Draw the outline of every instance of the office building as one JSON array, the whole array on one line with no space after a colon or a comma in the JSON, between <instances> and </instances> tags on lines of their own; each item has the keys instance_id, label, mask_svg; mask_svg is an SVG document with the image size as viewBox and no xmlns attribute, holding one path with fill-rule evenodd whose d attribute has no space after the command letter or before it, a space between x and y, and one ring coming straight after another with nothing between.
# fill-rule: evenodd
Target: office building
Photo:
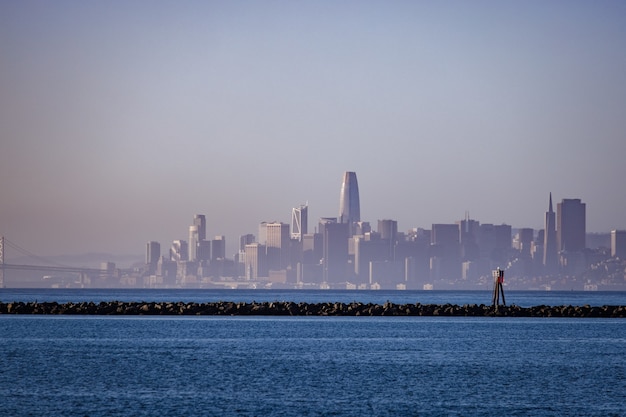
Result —
<instances>
[{"instance_id":1,"label":"office building","mask_svg":"<svg viewBox=\"0 0 626 417\"><path fill-rule=\"evenodd\" d=\"M177 262L186 261L188 260L189 253L188 252L188 245L187 241L181 240L175 240L172 244L170 251L170 260Z\"/></svg>"},{"instance_id":2,"label":"office building","mask_svg":"<svg viewBox=\"0 0 626 417\"><path fill-rule=\"evenodd\" d=\"M209 261L211 258L211 241L205 240L201 240L197 242L196 256L196 260L199 261Z\"/></svg>"},{"instance_id":3,"label":"office building","mask_svg":"<svg viewBox=\"0 0 626 417\"><path fill-rule=\"evenodd\" d=\"M149 273L152 274L156 273L157 264L158 264L161 253L160 243L155 241L149 241L146 246L146 264L148 267Z\"/></svg>"},{"instance_id":4,"label":"office building","mask_svg":"<svg viewBox=\"0 0 626 417\"><path fill-rule=\"evenodd\" d=\"M611 256L614 257L620 258L620 260L626 260L626 230L611 230Z\"/></svg>"},{"instance_id":5,"label":"office building","mask_svg":"<svg viewBox=\"0 0 626 417\"><path fill-rule=\"evenodd\" d=\"M281 222L275 222L271 223L263 223L265 238L265 242L262 242L266 245L268 269L272 270L279 270L286 269L290 261L290 240L289 225Z\"/></svg>"},{"instance_id":6,"label":"office building","mask_svg":"<svg viewBox=\"0 0 626 417\"><path fill-rule=\"evenodd\" d=\"M247 245L255 242L255 236L252 234L248 234L244 235L241 235L239 239L240 243L239 247L240 251L245 251L245 246Z\"/></svg>"},{"instance_id":7,"label":"office building","mask_svg":"<svg viewBox=\"0 0 626 417\"><path fill-rule=\"evenodd\" d=\"M195 216L194 214L193 225L197 226L198 240L198 241L202 241L206 240L206 219L205 215L200 214L196 214Z\"/></svg>"},{"instance_id":8,"label":"office building","mask_svg":"<svg viewBox=\"0 0 626 417\"><path fill-rule=\"evenodd\" d=\"M354 223L360 221L360 211L359 192L357 178L355 172L345 172L343 178L340 196L339 223L346 223L350 225L349 228L351 232ZM349 235L353 235L352 231Z\"/></svg>"},{"instance_id":9,"label":"office building","mask_svg":"<svg viewBox=\"0 0 626 417\"><path fill-rule=\"evenodd\" d=\"M219 235L214 237L214 238L211 242L211 261L226 259L226 253L225 255L226 247L226 239L224 235Z\"/></svg>"},{"instance_id":10,"label":"office building","mask_svg":"<svg viewBox=\"0 0 626 417\"><path fill-rule=\"evenodd\" d=\"M199 231L197 225L191 225L189 228L188 250L189 254L189 261L197 261L197 252L199 241Z\"/></svg>"},{"instance_id":11,"label":"office building","mask_svg":"<svg viewBox=\"0 0 626 417\"><path fill-rule=\"evenodd\" d=\"M302 242L302 236L308 233L308 205L303 205L292 209L291 234L291 238Z\"/></svg>"},{"instance_id":12,"label":"office building","mask_svg":"<svg viewBox=\"0 0 626 417\"><path fill-rule=\"evenodd\" d=\"M371 284L370 279L370 263L377 261L385 262L389 260L389 240L380 239L378 234L364 236L355 236L351 239L354 241L354 272L356 276L355 282L358 284Z\"/></svg>"},{"instance_id":13,"label":"office building","mask_svg":"<svg viewBox=\"0 0 626 417\"><path fill-rule=\"evenodd\" d=\"M478 259L480 256L480 249L478 245L478 237L480 233L480 223L475 220L471 220L468 213L465 218L467 219L456 222L459 227L460 239L460 256L463 261L472 261Z\"/></svg>"},{"instance_id":14,"label":"office building","mask_svg":"<svg viewBox=\"0 0 626 417\"><path fill-rule=\"evenodd\" d=\"M431 278L435 280L440 279L448 279L455 280L461 278L460 245L460 238L459 225L455 224L432 224L431 233Z\"/></svg>"},{"instance_id":15,"label":"office building","mask_svg":"<svg viewBox=\"0 0 626 417\"><path fill-rule=\"evenodd\" d=\"M398 230L397 221L393 220L385 219L383 220L378 220L378 227L377 231L380 236L380 238L386 245L386 255L385 259L389 260L393 259L394 249L395 245L397 241Z\"/></svg>"},{"instance_id":16,"label":"office building","mask_svg":"<svg viewBox=\"0 0 626 417\"><path fill-rule=\"evenodd\" d=\"M531 258L531 251L534 238L534 230L531 228L520 228L518 231L514 240L515 245L515 249L519 251L521 256L527 258Z\"/></svg>"},{"instance_id":17,"label":"office building","mask_svg":"<svg viewBox=\"0 0 626 417\"><path fill-rule=\"evenodd\" d=\"M245 276L247 280L256 280L260 278L268 278L268 269L266 261L266 250L265 245L257 243L252 243L245 246Z\"/></svg>"},{"instance_id":18,"label":"office building","mask_svg":"<svg viewBox=\"0 0 626 417\"><path fill-rule=\"evenodd\" d=\"M333 218L321 218L319 225L319 229L323 239L323 255L322 259L323 281L329 284L343 283L347 281L349 227L349 223L339 223Z\"/></svg>"},{"instance_id":19,"label":"office building","mask_svg":"<svg viewBox=\"0 0 626 417\"><path fill-rule=\"evenodd\" d=\"M582 203L580 199L563 199L562 202L557 204L557 245L558 251L573 252L578 252L583 251L586 247L586 204Z\"/></svg>"}]
</instances>

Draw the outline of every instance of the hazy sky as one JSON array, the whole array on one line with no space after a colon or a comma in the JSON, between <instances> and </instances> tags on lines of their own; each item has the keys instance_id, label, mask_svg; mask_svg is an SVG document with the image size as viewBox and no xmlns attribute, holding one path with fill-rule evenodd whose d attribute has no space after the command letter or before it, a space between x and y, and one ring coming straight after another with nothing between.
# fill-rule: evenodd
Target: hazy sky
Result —
<instances>
[{"instance_id":1,"label":"hazy sky","mask_svg":"<svg viewBox=\"0 0 626 417\"><path fill-rule=\"evenodd\" d=\"M362 220L397 219L400 230L461 220L468 210L473 220L541 229L550 191L555 203L564 198L581 198L587 205L587 231L599 233L626 226L626 1L218 1L5 1L0 3L0 234L40 255L92 252L143 254L147 240L160 240L164 251L174 239L186 239L194 213L207 214L207 235L226 235L230 257L241 233L257 234L260 221L290 221L291 208L309 201L310 229L321 216L338 216L341 176L346 170L358 172Z\"/></svg>"}]
</instances>

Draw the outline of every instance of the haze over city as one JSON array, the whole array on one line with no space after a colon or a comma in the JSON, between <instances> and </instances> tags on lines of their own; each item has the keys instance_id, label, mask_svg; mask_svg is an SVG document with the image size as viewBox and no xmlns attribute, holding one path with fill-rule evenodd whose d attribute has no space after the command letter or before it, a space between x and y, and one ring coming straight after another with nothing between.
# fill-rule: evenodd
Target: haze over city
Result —
<instances>
[{"instance_id":1,"label":"haze over city","mask_svg":"<svg viewBox=\"0 0 626 417\"><path fill-rule=\"evenodd\" d=\"M309 228L322 216L337 216L342 172L358 171L362 219L373 222L379 219L397 219L399 230L457 221L469 215L482 222L542 229L550 191L556 200L580 197L587 205L587 232L626 229L626 194L623 189L626 167L622 160L626 150L626 3L617 1L441 2L282 2L132 2L0 2L0 234L42 256L91 252L142 254L149 239L168 244L175 239L185 239L193 214L206 214L208 236L226 235L229 257L236 251L238 235L257 232L260 221L289 221L292 207L309 202Z\"/></svg>"}]
</instances>

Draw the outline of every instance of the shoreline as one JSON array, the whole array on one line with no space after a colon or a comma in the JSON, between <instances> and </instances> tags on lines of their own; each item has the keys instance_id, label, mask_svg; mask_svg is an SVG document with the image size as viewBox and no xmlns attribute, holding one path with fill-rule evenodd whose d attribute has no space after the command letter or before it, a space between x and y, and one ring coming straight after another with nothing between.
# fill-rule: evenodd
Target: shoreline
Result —
<instances>
[{"instance_id":1,"label":"shoreline","mask_svg":"<svg viewBox=\"0 0 626 417\"><path fill-rule=\"evenodd\" d=\"M522 307L514 305L494 307L490 305L465 304L461 306L452 304L396 304L389 302L378 304L354 302L350 303L260 302L230 302L226 301L202 303L190 302L133 302L112 301L99 303L89 302L69 303L47 302L0 302L0 314L71 315L173 315L198 316L204 315L223 316L438 316L483 317L493 316L504 317L549 317L596 318L626 318L626 306L615 305L593 306L574 306L570 305L552 306L542 305L530 307Z\"/></svg>"}]
</instances>

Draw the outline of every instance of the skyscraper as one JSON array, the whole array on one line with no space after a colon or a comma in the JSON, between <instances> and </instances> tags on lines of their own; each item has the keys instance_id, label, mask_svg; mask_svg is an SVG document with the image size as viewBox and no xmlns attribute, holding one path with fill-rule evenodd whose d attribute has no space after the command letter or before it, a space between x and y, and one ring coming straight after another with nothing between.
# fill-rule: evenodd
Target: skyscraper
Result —
<instances>
[{"instance_id":1,"label":"skyscraper","mask_svg":"<svg viewBox=\"0 0 626 417\"><path fill-rule=\"evenodd\" d=\"M298 207L292 209L291 234L291 238L300 241L302 240L302 236L308 233L308 205L305 204Z\"/></svg>"},{"instance_id":2,"label":"skyscraper","mask_svg":"<svg viewBox=\"0 0 626 417\"><path fill-rule=\"evenodd\" d=\"M210 258L212 261L222 259L226 259L226 240L224 235L217 235L211 242L211 256Z\"/></svg>"},{"instance_id":3,"label":"skyscraper","mask_svg":"<svg viewBox=\"0 0 626 417\"><path fill-rule=\"evenodd\" d=\"M611 230L611 257L617 257L621 259L626 259L626 230Z\"/></svg>"},{"instance_id":4,"label":"skyscraper","mask_svg":"<svg viewBox=\"0 0 626 417\"><path fill-rule=\"evenodd\" d=\"M544 251L543 256L543 264L547 271L548 272L554 272L558 264L556 230L556 225L555 214L553 210L552 199L551 193L550 192L549 203L549 210L545 213L544 234L544 241L543 247Z\"/></svg>"},{"instance_id":5,"label":"skyscraper","mask_svg":"<svg viewBox=\"0 0 626 417\"><path fill-rule=\"evenodd\" d=\"M360 211L359 194L357 178L355 172L345 172L341 188L340 200L339 221L341 223L346 223L350 224L350 229L352 229L352 224L360 221Z\"/></svg>"},{"instance_id":6,"label":"skyscraper","mask_svg":"<svg viewBox=\"0 0 626 417\"><path fill-rule=\"evenodd\" d=\"M269 270L278 270L285 269L289 263L289 254L290 242L289 225L281 222L273 222L271 223L265 223L266 238L265 242L267 254L267 259Z\"/></svg>"},{"instance_id":7,"label":"skyscraper","mask_svg":"<svg viewBox=\"0 0 626 417\"><path fill-rule=\"evenodd\" d=\"M348 223L339 223L333 218L321 218L319 225L320 232L323 238L323 255L322 259L323 277L324 282L329 283L338 283L348 281L346 275L348 263Z\"/></svg>"},{"instance_id":8,"label":"skyscraper","mask_svg":"<svg viewBox=\"0 0 626 417\"><path fill-rule=\"evenodd\" d=\"M181 240L175 240L172 244L170 251L170 260L178 262L187 261L189 256L188 251L188 245L187 241Z\"/></svg>"},{"instance_id":9,"label":"skyscraper","mask_svg":"<svg viewBox=\"0 0 626 417\"><path fill-rule=\"evenodd\" d=\"M576 252L586 249L586 204L582 203L580 199L563 199L562 202L557 204L557 246L559 251Z\"/></svg>"},{"instance_id":10,"label":"skyscraper","mask_svg":"<svg viewBox=\"0 0 626 417\"><path fill-rule=\"evenodd\" d=\"M156 271L157 264L161 255L161 250L159 242L153 241L147 242L146 251L146 263L151 274L154 274Z\"/></svg>"},{"instance_id":11,"label":"skyscraper","mask_svg":"<svg viewBox=\"0 0 626 417\"><path fill-rule=\"evenodd\" d=\"M202 241L206 240L206 220L205 215L199 214L195 214L197 215L194 215L193 225L197 226L198 236L198 241Z\"/></svg>"},{"instance_id":12,"label":"skyscraper","mask_svg":"<svg viewBox=\"0 0 626 417\"><path fill-rule=\"evenodd\" d=\"M197 225L190 225L189 228L188 251L189 261L197 261L197 252L199 240L199 233Z\"/></svg>"}]
</instances>

